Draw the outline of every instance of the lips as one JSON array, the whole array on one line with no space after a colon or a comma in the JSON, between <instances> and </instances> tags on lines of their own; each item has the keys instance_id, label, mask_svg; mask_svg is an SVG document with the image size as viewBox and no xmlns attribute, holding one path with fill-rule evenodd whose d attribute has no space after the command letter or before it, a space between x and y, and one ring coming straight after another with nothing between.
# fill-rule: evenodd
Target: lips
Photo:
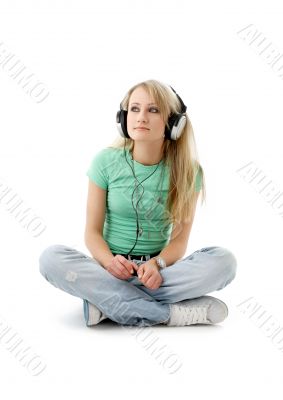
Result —
<instances>
[{"instance_id":1,"label":"lips","mask_svg":"<svg viewBox=\"0 0 283 400\"><path fill-rule=\"evenodd\" d=\"M144 127L137 127L134 129L145 130L150 130L148 128Z\"/></svg>"}]
</instances>

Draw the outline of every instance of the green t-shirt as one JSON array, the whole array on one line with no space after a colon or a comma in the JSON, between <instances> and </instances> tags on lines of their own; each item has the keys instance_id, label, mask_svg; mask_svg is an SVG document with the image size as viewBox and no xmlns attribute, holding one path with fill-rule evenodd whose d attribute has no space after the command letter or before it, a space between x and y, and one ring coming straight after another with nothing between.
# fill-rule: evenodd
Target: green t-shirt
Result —
<instances>
[{"instance_id":1,"label":"green t-shirt","mask_svg":"<svg viewBox=\"0 0 283 400\"><path fill-rule=\"evenodd\" d=\"M169 169L162 160L154 174L157 165L146 166L134 160L134 170L137 180L143 185L137 185L137 189L132 197L135 186L135 179L131 168L132 162L129 150L125 148L126 160L124 153L124 148L104 148L95 155L86 174L95 184L107 191L106 200L106 210L103 231L103 238L107 243L112 253L127 254L135 244L137 229L137 217L131 201L137 209L139 224L139 228L143 228L142 234L138 236L136 244L130 254L139 255L160 252L169 242L172 230L173 224L168 222L165 209L169 185ZM198 172L196 184L196 191L201 190L201 177Z\"/></svg>"}]
</instances>

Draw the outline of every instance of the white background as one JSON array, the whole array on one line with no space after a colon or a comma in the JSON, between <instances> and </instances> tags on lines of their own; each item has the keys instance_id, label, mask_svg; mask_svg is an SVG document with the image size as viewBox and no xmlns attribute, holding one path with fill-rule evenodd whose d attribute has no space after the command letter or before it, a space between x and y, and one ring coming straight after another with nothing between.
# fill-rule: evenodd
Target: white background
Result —
<instances>
[{"instance_id":1,"label":"white background","mask_svg":"<svg viewBox=\"0 0 283 400\"><path fill-rule=\"evenodd\" d=\"M3 399L15 399L23 395L29 399L119 397L127 399L164 398L222 399L257 398L282 399L283 352L239 305L250 297L283 328L282 299L282 217L268 202L255 183L250 183L237 171L250 162L266 175L267 182L272 181L277 191L283 191L282 172L282 107L283 79L268 63L268 59L237 32L252 24L279 53L283 53L282 25L283 5L281 1L167 1L110 1L98 2L82 0L9 1L0 3L0 43L29 69L51 94L40 104L16 82L0 64L0 105L1 109L0 142L0 178L46 223L46 230L36 239L7 210L3 201L0 205L1 272L0 287L0 336L1 390ZM211 294L225 301L229 308L229 317L221 324L213 326L162 327L147 328L183 363L178 371L170 373L167 365L160 365L131 329L106 322L88 329L83 318L82 300L54 288L39 273L38 256L49 244L66 244L88 253L83 240L88 179L86 173L94 153L110 144L118 134L115 124L115 117L122 97L133 84L145 79L158 79L171 85L185 102L193 125L200 161L204 169L207 187L207 201L202 206L199 202L187 250L187 255L202 247L216 245L229 248L238 259L237 278L224 289ZM47 368L36 377L14 357L1 337L4 321L40 358Z\"/></svg>"}]
</instances>

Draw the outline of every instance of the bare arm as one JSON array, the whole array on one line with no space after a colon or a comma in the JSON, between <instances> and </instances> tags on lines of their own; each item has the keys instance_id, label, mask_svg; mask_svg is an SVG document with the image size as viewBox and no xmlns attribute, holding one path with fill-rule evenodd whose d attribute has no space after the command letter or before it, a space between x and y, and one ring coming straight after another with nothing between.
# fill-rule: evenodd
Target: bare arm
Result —
<instances>
[{"instance_id":1,"label":"bare arm","mask_svg":"<svg viewBox=\"0 0 283 400\"><path fill-rule=\"evenodd\" d=\"M89 179L88 194L87 200L85 233L84 237L86 246L90 252L93 258L94 258L104 267L109 264L111 260L114 257L110 250L110 249L103 237L103 229L105 217L106 199L106 190L102 189Z\"/></svg>"},{"instance_id":2,"label":"bare arm","mask_svg":"<svg viewBox=\"0 0 283 400\"><path fill-rule=\"evenodd\" d=\"M190 221L186 223L179 224L179 228L180 230L178 234L176 234L177 229L177 225L173 227L171 235L171 239L167 246L163 248L159 255L160 257L164 258L165 261L168 267L183 257L186 251L188 242L195 214L196 208L199 192L196 192L194 203L194 208L193 215Z\"/></svg>"},{"instance_id":3,"label":"bare arm","mask_svg":"<svg viewBox=\"0 0 283 400\"><path fill-rule=\"evenodd\" d=\"M85 243L93 258L98 261L100 265L104 267L110 263L114 256L113 256L108 245L101 234L98 232L91 232L86 234L85 235Z\"/></svg>"}]
</instances>

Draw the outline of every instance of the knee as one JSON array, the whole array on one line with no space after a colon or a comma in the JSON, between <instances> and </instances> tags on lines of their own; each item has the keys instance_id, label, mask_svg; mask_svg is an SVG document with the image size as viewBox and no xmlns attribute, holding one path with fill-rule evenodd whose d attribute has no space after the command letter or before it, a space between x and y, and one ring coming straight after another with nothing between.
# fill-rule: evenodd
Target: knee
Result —
<instances>
[{"instance_id":1,"label":"knee","mask_svg":"<svg viewBox=\"0 0 283 400\"><path fill-rule=\"evenodd\" d=\"M39 258L39 269L41 274L46 278L49 273L54 266L57 265L58 259L60 256L65 247L64 245L60 245L54 244L56 245L51 245L44 249Z\"/></svg>"},{"instance_id":2,"label":"knee","mask_svg":"<svg viewBox=\"0 0 283 400\"><path fill-rule=\"evenodd\" d=\"M221 272L225 275L228 282L230 282L235 278L237 269L237 260L235 256L231 251L226 248L220 247L218 247L217 250L216 255L220 258L218 263L221 269Z\"/></svg>"}]
</instances>

